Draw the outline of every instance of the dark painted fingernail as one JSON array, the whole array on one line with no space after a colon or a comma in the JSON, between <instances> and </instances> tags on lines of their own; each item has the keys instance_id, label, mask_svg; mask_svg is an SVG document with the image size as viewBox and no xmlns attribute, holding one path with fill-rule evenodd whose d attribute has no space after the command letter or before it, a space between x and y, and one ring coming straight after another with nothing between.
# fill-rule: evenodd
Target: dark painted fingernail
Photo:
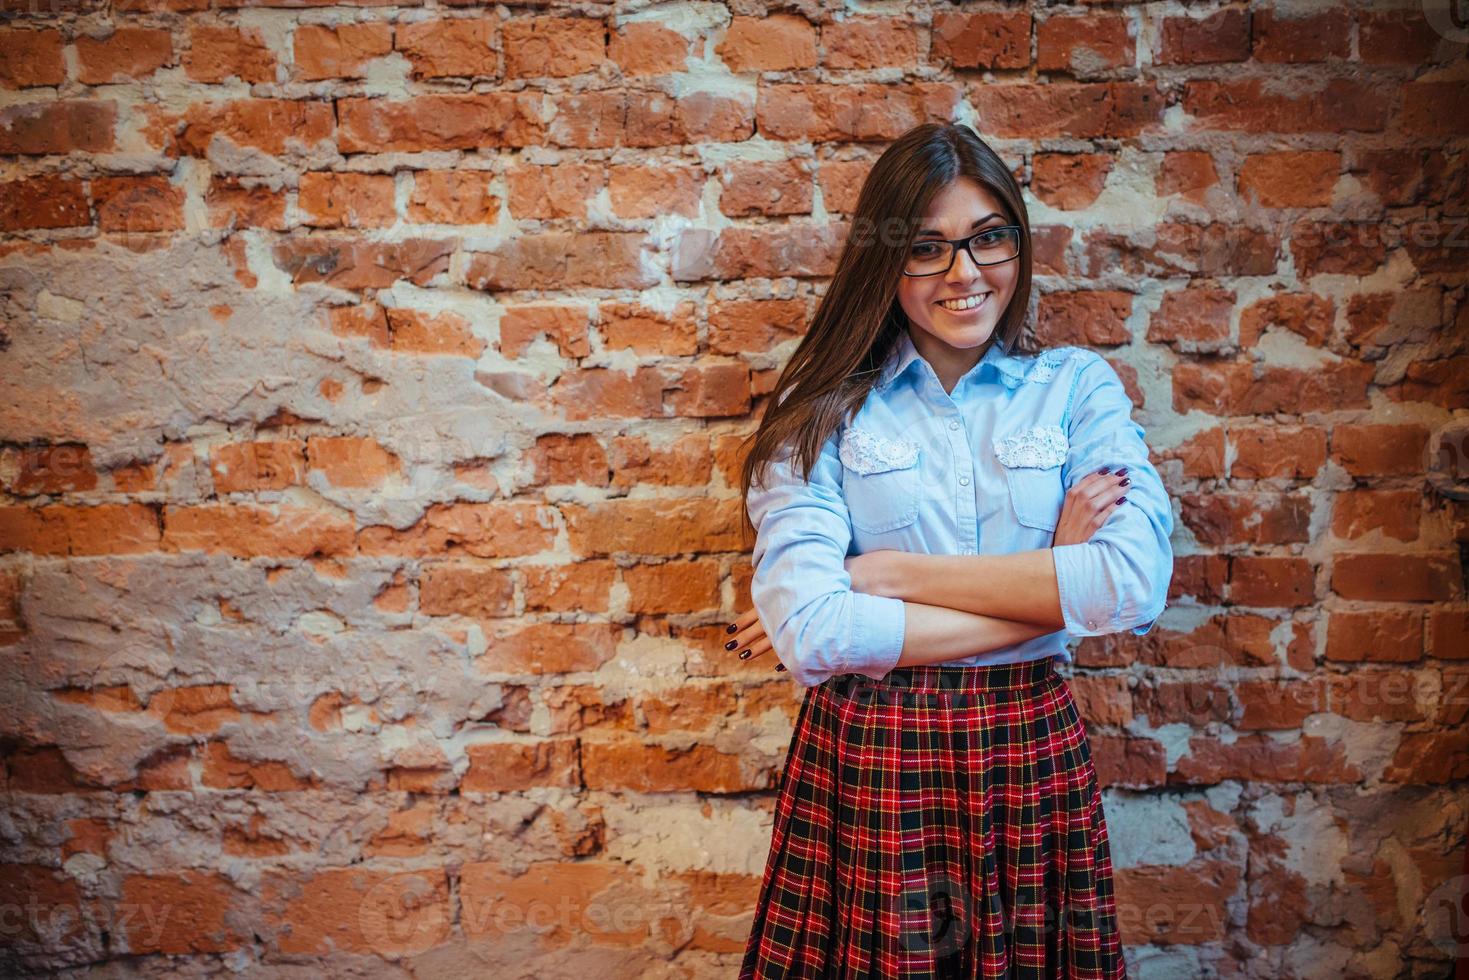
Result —
<instances>
[{"instance_id":1,"label":"dark painted fingernail","mask_svg":"<svg viewBox=\"0 0 1469 980\"><path fill-rule=\"evenodd\" d=\"M1126 474L1128 470L1127 466L1117 470L1117 475L1122 476Z\"/></svg>"},{"instance_id":2,"label":"dark painted fingernail","mask_svg":"<svg viewBox=\"0 0 1469 980\"><path fill-rule=\"evenodd\" d=\"M733 650L738 644L738 640L729 640L725 645L725 650Z\"/></svg>"},{"instance_id":3,"label":"dark painted fingernail","mask_svg":"<svg viewBox=\"0 0 1469 980\"><path fill-rule=\"evenodd\" d=\"M1096 471L1100 474L1105 474L1109 472L1109 467L1104 467Z\"/></svg>"},{"instance_id":4,"label":"dark painted fingernail","mask_svg":"<svg viewBox=\"0 0 1469 980\"><path fill-rule=\"evenodd\" d=\"M1125 502L1125 496L1119 499L1115 502L1119 505Z\"/></svg>"},{"instance_id":5,"label":"dark painted fingernail","mask_svg":"<svg viewBox=\"0 0 1469 980\"><path fill-rule=\"evenodd\" d=\"M1130 485L1130 479L1126 478L1120 481L1120 486L1125 486Z\"/></svg>"},{"instance_id":6,"label":"dark painted fingernail","mask_svg":"<svg viewBox=\"0 0 1469 980\"><path fill-rule=\"evenodd\" d=\"M746 649L739 654L740 659L746 659L750 656L752 652L750 649Z\"/></svg>"},{"instance_id":7,"label":"dark painted fingernail","mask_svg":"<svg viewBox=\"0 0 1469 980\"><path fill-rule=\"evenodd\" d=\"M737 624L732 623L727 625L726 630L727 633L732 633L736 632L737 628Z\"/></svg>"},{"instance_id":8,"label":"dark painted fingernail","mask_svg":"<svg viewBox=\"0 0 1469 980\"><path fill-rule=\"evenodd\" d=\"M775 669L778 671L785 671L786 669L785 664L778 664Z\"/></svg>"}]
</instances>

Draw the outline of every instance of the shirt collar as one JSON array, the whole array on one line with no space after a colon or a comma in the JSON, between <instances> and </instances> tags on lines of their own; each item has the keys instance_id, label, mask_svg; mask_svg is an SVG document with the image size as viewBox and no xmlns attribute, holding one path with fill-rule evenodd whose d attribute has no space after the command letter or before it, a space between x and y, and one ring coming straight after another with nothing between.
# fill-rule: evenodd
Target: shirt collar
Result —
<instances>
[{"instance_id":1,"label":"shirt collar","mask_svg":"<svg viewBox=\"0 0 1469 980\"><path fill-rule=\"evenodd\" d=\"M914 363L922 358L912 340L909 328L900 331L898 342L882 365L876 387L886 388L905 373ZM996 336L976 366L969 372L978 375L985 365L992 365L1004 373L1016 373L1020 370L1017 366L1019 358L1006 352L1001 338Z\"/></svg>"}]
</instances>

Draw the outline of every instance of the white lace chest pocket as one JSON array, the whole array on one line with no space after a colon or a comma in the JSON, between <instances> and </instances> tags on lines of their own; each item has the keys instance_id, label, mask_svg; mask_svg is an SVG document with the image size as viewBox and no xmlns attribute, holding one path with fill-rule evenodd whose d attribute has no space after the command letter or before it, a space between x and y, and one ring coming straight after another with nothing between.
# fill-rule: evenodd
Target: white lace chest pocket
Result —
<instances>
[{"instance_id":1,"label":"white lace chest pocket","mask_svg":"<svg viewBox=\"0 0 1469 980\"><path fill-rule=\"evenodd\" d=\"M919 501L919 458L922 445L914 440L890 438L853 425L842 434L838 455L843 466L844 495L853 527L866 533L881 533L910 525L916 520Z\"/></svg>"},{"instance_id":2,"label":"white lace chest pocket","mask_svg":"<svg viewBox=\"0 0 1469 980\"><path fill-rule=\"evenodd\" d=\"M1069 443L1065 432L1057 425L1037 425L995 438L992 442L996 457L1004 469L1013 508L1020 524L1043 530L1055 531L1065 494L1061 480L1061 468L1068 455Z\"/></svg>"}]
</instances>

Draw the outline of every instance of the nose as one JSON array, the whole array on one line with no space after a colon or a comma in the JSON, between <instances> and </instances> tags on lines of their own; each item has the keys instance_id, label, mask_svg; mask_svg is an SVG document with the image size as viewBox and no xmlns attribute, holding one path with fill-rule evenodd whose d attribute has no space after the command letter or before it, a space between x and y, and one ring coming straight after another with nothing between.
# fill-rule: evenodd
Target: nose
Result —
<instances>
[{"instance_id":1,"label":"nose","mask_svg":"<svg viewBox=\"0 0 1469 980\"><path fill-rule=\"evenodd\" d=\"M952 283L971 283L977 280L982 276L984 267L977 265L967 249L960 246L957 250L946 279Z\"/></svg>"}]
</instances>

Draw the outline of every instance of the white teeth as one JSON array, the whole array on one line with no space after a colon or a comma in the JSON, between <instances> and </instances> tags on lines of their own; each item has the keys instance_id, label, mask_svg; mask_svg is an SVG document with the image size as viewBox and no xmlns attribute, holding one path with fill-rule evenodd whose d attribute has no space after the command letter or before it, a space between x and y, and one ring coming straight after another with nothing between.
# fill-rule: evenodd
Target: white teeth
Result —
<instances>
[{"instance_id":1,"label":"white teeth","mask_svg":"<svg viewBox=\"0 0 1469 980\"><path fill-rule=\"evenodd\" d=\"M988 293L958 301L943 301L938 304L949 310L959 311L971 309L981 304L988 295Z\"/></svg>"}]
</instances>

